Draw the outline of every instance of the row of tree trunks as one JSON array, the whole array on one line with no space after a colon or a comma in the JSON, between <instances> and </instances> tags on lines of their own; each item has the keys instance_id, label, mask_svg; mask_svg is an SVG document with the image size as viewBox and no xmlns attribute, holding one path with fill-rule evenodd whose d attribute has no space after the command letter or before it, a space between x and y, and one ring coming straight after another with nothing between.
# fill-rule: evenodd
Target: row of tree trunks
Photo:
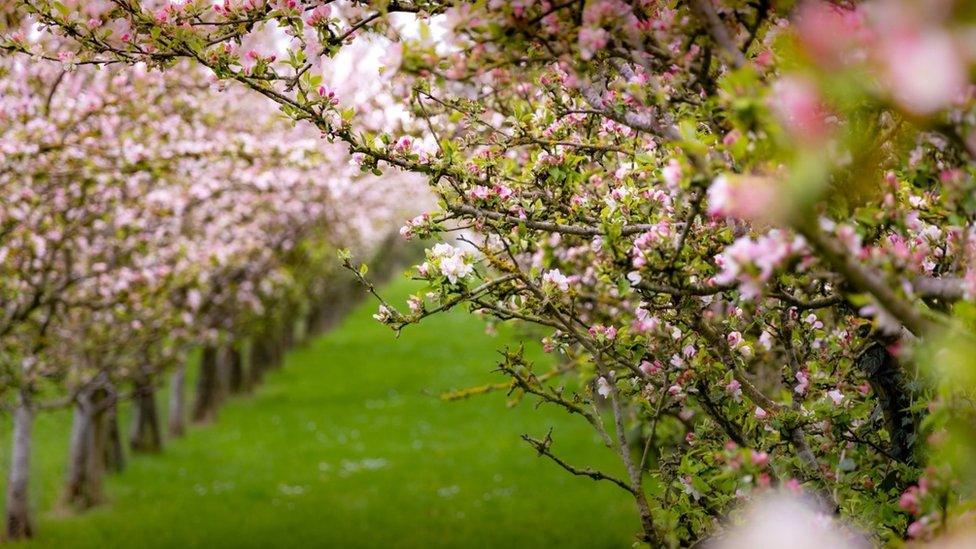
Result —
<instances>
[{"instance_id":1,"label":"row of tree trunks","mask_svg":"<svg viewBox=\"0 0 976 549\"><path fill-rule=\"evenodd\" d=\"M261 383L267 371L280 367L288 350L311 336L323 333L330 329L365 296L352 276L340 277L303 308L300 320L274 323L248 340L221 347L212 346L203 348L192 410L188 410L185 364L176 368L171 377L167 423L169 435L175 437L185 434L188 415L196 422L215 421L219 406L230 394L251 391ZM102 480L106 472L121 471L124 466L124 453L117 412L118 394L104 373L82 390L75 399L64 502L77 509L87 509L102 500ZM6 507L6 538L13 540L30 537L32 533L29 502L29 478L32 427L35 411L30 388L22 388L14 410ZM157 380L147 358L147 369L135 378L132 391L133 415L128 444L132 452L161 452L163 442L161 420L156 400ZM395 239L390 239L371 262L379 266L373 277L378 283L387 280L403 264L420 252L397 246Z\"/></svg>"},{"instance_id":2,"label":"row of tree trunks","mask_svg":"<svg viewBox=\"0 0 976 549\"><path fill-rule=\"evenodd\" d=\"M105 473L122 471L125 459L117 411L118 394L103 373L78 393L75 399L63 502L76 510L88 509L103 500L102 486ZM292 330L272 329L249 345L204 348L202 353L193 416L194 421L214 421L220 404L231 394L248 391L260 384L266 371L281 366L286 349L294 339ZM10 461L6 500L6 538L13 540L32 537L33 532L29 500L29 487L32 427L35 411L28 388L19 393L14 411ZM132 396L132 423L128 445L133 452L156 453L162 450L162 429L151 369L134 378ZM181 366L172 372L167 429L172 437L185 434L187 412L186 389L186 366Z\"/></svg>"}]
</instances>

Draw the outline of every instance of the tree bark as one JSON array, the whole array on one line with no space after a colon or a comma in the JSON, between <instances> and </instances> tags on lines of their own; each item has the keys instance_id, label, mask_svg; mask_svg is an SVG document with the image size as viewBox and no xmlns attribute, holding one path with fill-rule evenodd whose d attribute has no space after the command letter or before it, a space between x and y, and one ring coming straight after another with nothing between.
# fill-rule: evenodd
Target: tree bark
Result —
<instances>
[{"instance_id":1,"label":"tree bark","mask_svg":"<svg viewBox=\"0 0 976 549\"><path fill-rule=\"evenodd\" d=\"M210 422L216 419L220 398L220 378L218 348L212 346L208 346L203 349L200 364L200 372L197 384L193 416L194 422Z\"/></svg>"},{"instance_id":2,"label":"tree bark","mask_svg":"<svg viewBox=\"0 0 976 549\"><path fill-rule=\"evenodd\" d=\"M886 347L898 340L894 338L887 338L870 343L858 356L855 364L867 378L878 400L884 419L884 423L890 437L889 453L897 459L909 464L915 464L914 450L920 419L917 415L911 412L911 406L914 401L914 394L898 360Z\"/></svg>"},{"instance_id":3,"label":"tree bark","mask_svg":"<svg viewBox=\"0 0 976 549\"><path fill-rule=\"evenodd\" d=\"M216 349L216 357L217 385L216 396L217 408L225 400L230 393L230 379L231 375L230 360L230 346L221 346Z\"/></svg>"},{"instance_id":4,"label":"tree bark","mask_svg":"<svg viewBox=\"0 0 976 549\"><path fill-rule=\"evenodd\" d=\"M69 457L67 467L67 475L64 499L66 503L71 503L76 494L83 493L82 485L85 481L87 466L87 447L91 432L90 415L84 410L89 406L86 395L79 395L75 407L73 415L71 433L69 445Z\"/></svg>"},{"instance_id":5,"label":"tree bark","mask_svg":"<svg viewBox=\"0 0 976 549\"><path fill-rule=\"evenodd\" d=\"M283 364L286 351L285 331L280 323L271 329L269 333L269 347L271 359L268 366L274 369L280 368Z\"/></svg>"},{"instance_id":6,"label":"tree bark","mask_svg":"<svg viewBox=\"0 0 976 549\"><path fill-rule=\"evenodd\" d=\"M263 380L264 373L271 358L266 337L262 334L256 336L251 339L249 362L246 372L246 378L245 383L249 391L260 385Z\"/></svg>"},{"instance_id":7,"label":"tree bark","mask_svg":"<svg viewBox=\"0 0 976 549\"><path fill-rule=\"evenodd\" d=\"M33 533L30 515L28 485L29 487L29 471L31 448L31 434L33 419L33 413L29 396L22 392L19 396L14 413L14 425L12 439L11 457L7 490L6 509L6 530L7 538L11 540L17 540L31 537Z\"/></svg>"},{"instance_id":8,"label":"tree bark","mask_svg":"<svg viewBox=\"0 0 976 549\"><path fill-rule=\"evenodd\" d=\"M274 369L278 369L283 365L285 356L287 351L286 350L280 325L278 326L273 333L274 334L269 341L272 360L269 365Z\"/></svg>"},{"instance_id":9,"label":"tree bark","mask_svg":"<svg viewBox=\"0 0 976 549\"><path fill-rule=\"evenodd\" d=\"M179 367L174 373L171 382L171 389L169 402L168 419L168 429L171 436L177 437L181 436L185 433L186 415L185 380L186 370L185 365Z\"/></svg>"},{"instance_id":10,"label":"tree bark","mask_svg":"<svg viewBox=\"0 0 976 549\"><path fill-rule=\"evenodd\" d=\"M230 344L226 349L225 359L227 370L227 381L228 393L235 394L242 392L245 388L244 377L244 355L239 344Z\"/></svg>"},{"instance_id":11,"label":"tree bark","mask_svg":"<svg viewBox=\"0 0 976 549\"><path fill-rule=\"evenodd\" d=\"M101 500L101 483L105 468L105 447L108 437L105 418L108 406L106 400L110 396L103 386L83 390L78 396L73 420L71 441L69 450L68 473L64 499L66 503L80 509L90 508Z\"/></svg>"},{"instance_id":12,"label":"tree bark","mask_svg":"<svg viewBox=\"0 0 976 549\"><path fill-rule=\"evenodd\" d=\"M133 413L133 420L129 443L132 452L149 453L158 453L162 447L162 441L159 417L156 404L155 389L149 377L141 374L134 382Z\"/></svg>"},{"instance_id":13,"label":"tree bark","mask_svg":"<svg viewBox=\"0 0 976 549\"><path fill-rule=\"evenodd\" d=\"M286 353L294 347L295 341L295 322L291 319L283 319L279 328L282 353Z\"/></svg>"},{"instance_id":14,"label":"tree bark","mask_svg":"<svg viewBox=\"0 0 976 549\"><path fill-rule=\"evenodd\" d=\"M125 458L119 424L116 399L113 398L106 411L104 416L105 432L106 439L104 447L104 459L106 470L114 473L118 473L125 469Z\"/></svg>"},{"instance_id":15,"label":"tree bark","mask_svg":"<svg viewBox=\"0 0 976 549\"><path fill-rule=\"evenodd\" d=\"M324 327L326 323L326 311L324 305L320 300L315 300L319 302L311 306L307 318L307 335L310 336L320 335L324 331Z\"/></svg>"}]
</instances>

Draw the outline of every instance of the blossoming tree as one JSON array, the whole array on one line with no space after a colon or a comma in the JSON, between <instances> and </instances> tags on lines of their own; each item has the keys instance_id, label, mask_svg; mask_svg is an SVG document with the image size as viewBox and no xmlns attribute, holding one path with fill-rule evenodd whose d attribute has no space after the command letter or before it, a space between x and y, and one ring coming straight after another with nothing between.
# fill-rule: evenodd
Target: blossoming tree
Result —
<instances>
[{"instance_id":1,"label":"blossoming tree","mask_svg":"<svg viewBox=\"0 0 976 549\"><path fill-rule=\"evenodd\" d=\"M280 311L308 299L323 307L312 287L336 281L335 272L323 271L315 258L341 244L366 252L376 249L396 219L412 214L419 187L407 179L386 180L358 174L341 146L324 144L315 131L286 125L267 100L233 87L219 93L201 69L184 64L164 74L144 66L99 68L14 54L0 58L0 188L5 199L0 209L0 253L2 257L0 347L4 396L13 400L14 429L7 499L7 535L13 538L31 535L28 490L32 419L39 410L72 405L75 411L65 495L66 502L84 508L98 501L103 471L120 464L121 438L114 411L119 400L131 398L134 410L130 444L135 451L159 451L162 434L154 397L166 371L174 369L170 430L180 433L185 415L183 369L189 349L203 345L205 358L219 345L226 356L252 336L287 325ZM4 6L2 31L19 46L58 48L62 42L25 24L21 14ZM206 417L212 417L218 400L217 385L201 383L197 398ZM224 367L217 380L216 364L203 360L201 378L227 385L235 373ZM255 375L270 359L266 354L250 361L249 375ZM391 183L407 193L393 197L381 187ZM262 342L277 353L282 339ZM338 198L356 206L335 210Z\"/></svg>"},{"instance_id":2,"label":"blossoming tree","mask_svg":"<svg viewBox=\"0 0 976 549\"><path fill-rule=\"evenodd\" d=\"M438 312L462 305L495 321L515 320L536 326L545 348L561 357L550 369L527 362L520 349L507 349L499 368L511 378L497 388L538 399L586 420L621 463L621 472L594 470L559 454L558 432L524 436L533 449L570 473L617 485L636 504L643 541L656 545L685 545L722 532L722 518L739 500L773 485L812 495L828 514L845 516L879 539L931 536L972 507L973 385L974 210L973 13L970 3L879 0L860 3L614 0L567 2L521 0L460 4L430 0L369 2L277 0L63 2L20 0L40 25L76 45L70 49L32 53L82 63L142 62L164 68L185 57L280 104L286 114L347 145L366 171L401 170L424 174L440 208L408 222L404 237L462 233L460 239L435 245L413 273L429 285L402 309L383 301L377 318L398 330ZM383 90L358 104L336 92L334 59L362 42L388 50L376 64L386 77ZM392 108L398 114L377 124L369 113ZM15 37L6 48L33 50Z\"/></svg>"}]
</instances>

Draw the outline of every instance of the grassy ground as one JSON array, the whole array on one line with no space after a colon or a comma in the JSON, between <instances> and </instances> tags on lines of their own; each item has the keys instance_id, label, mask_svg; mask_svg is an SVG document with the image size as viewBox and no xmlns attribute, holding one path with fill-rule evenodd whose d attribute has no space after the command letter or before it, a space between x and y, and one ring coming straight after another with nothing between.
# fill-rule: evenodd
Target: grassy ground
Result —
<instances>
[{"instance_id":1,"label":"grassy ground","mask_svg":"<svg viewBox=\"0 0 976 549\"><path fill-rule=\"evenodd\" d=\"M556 450L578 464L609 463L613 458L595 442L588 426L554 409L533 410L530 404L506 409L504 395L492 395L446 404L431 396L447 389L500 380L492 371L498 348L516 339L510 331L494 338L485 336L482 323L459 311L406 331L399 341L369 318L375 307L367 302L333 332L290 354L283 369L272 373L256 395L231 401L221 411L218 424L193 428L185 439L168 441L164 455L132 458L125 472L107 481L108 504L78 516L55 510L63 472L70 417L67 413L46 414L37 420L33 484L38 536L30 545L41 547L284 547L292 546L391 547L621 547L629 545L637 525L630 500L618 488L571 476L534 454L518 436L526 432L540 437L553 425ZM399 282L388 291L402 303L409 286ZM9 440L9 426L2 427L4 444Z\"/></svg>"}]
</instances>

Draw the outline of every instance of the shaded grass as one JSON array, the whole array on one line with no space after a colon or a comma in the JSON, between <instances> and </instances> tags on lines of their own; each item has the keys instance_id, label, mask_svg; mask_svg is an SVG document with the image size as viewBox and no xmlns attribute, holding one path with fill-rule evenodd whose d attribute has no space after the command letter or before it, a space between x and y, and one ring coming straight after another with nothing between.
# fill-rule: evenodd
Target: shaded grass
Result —
<instances>
[{"instance_id":1,"label":"shaded grass","mask_svg":"<svg viewBox=\"0 0 976 549\"><path fill-rule=\"evenodd\" d=\"M64 469L70 414L62 411L38 417L32 477L38 536L30 545L40 547L266 547L270 546L413 547L620 547L630 545L637 527L631 499L618 488L569 475L531 450L518 435L542 436L553 426L556 451L574 464L613 466L613 458L583 421L548 406L535 410L532 401L507 409L505 394L492 394L454 403L442 403L435 395L445 390L503 380L493 371L498 348L517 343L517 336L508 328L496 337L485 336L483 323L460 310L406 330L399 340L370 318L375 304L365 303L331 333L288 355L283 370L272 372L255 395L230 401L220 412L218 424L193 428L184 439L167 441L163 455L131 458L125 471L106 482L107 504L79 516L54 511ZM410 284L397 282L387 292L401 303ZM3 426L4 443L9 442L9 426ZM532 357L546 360L533 345Z\"/></svg>"}]
</instances>

